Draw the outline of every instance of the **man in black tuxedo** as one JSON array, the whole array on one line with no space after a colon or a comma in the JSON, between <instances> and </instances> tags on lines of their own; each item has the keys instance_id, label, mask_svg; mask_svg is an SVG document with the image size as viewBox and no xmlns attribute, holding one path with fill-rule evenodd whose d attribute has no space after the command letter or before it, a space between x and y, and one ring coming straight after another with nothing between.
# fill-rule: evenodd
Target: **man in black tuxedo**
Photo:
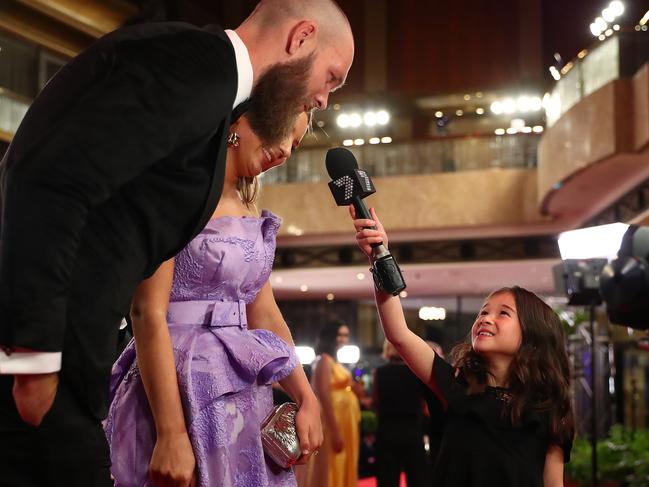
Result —
<instances>
[{"instance_id":1,"label":"man in black tuxedo","mask_svg":"<svg viewBox=\"0 0 649 487\"><path fill-rule=\"evenodd\" d=\"M347 18L332 0L263 0L235 32L213 27L202 29L175 22L127 27L105 36L61 70L35 100L2 161L2 199L0 227L0 475L0 486L63 485L110 485L108 451L100 421L105 417L110 373L120 321L127 312L133 289L179 250L204 227L219 199L224 176L225 140L234 107L251 96L248 114L254 129L268 145L287 136L301 111L326 107L329 93L343 84L353 58L353 39Z\"/></svg>"}]
</instances>

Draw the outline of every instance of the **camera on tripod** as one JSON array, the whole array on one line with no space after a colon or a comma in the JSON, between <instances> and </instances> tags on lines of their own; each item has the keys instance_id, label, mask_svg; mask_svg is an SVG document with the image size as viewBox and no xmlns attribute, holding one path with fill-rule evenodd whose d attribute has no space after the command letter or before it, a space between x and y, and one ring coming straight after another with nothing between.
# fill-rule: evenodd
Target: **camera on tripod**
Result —
<instances>
[{"instance_id":1,"label":"camera on tripod","mask_svg":"<svg viewBox=\"0 0 649 487\"><path fill-rule=\"evenodd\" d=\"M613 323L637 329L649 329L649 227L616 223L564 232L559 236L559 246L562 258L562 262L553 268L556 289L566 295L570 305L598 305L605 302L608 318Z\"/></svg>"}]
</instances>

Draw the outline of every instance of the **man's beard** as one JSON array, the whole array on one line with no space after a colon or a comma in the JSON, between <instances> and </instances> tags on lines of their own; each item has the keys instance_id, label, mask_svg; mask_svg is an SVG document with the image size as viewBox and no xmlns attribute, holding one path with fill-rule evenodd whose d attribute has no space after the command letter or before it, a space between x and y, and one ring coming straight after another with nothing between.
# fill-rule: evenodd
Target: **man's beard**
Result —
<instances>
[{"instance_id":1,"label":"man's beard","mask_svg":"<svg viewBox=\"0 0 649 487\"><path fill-rule=\"evenodd\" d=\"M290 136L293 131L298 116L303 110L304 104L310 109L311 102L307 100L308 82L315 56L311 54L295 61L272 65L260 78L251 95L251 104L246 116L253 130L264 144L271 145L278 144Z\"/></svg>"}]
</instances>

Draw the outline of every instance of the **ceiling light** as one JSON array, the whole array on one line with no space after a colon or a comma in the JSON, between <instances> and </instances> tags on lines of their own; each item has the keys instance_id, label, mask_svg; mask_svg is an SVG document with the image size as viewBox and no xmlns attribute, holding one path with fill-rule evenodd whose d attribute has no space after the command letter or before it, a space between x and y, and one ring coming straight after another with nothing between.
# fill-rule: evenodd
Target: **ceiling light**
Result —
<instances>
[{"instance_id":1,"label":"ceiling light","mask_svg":"<svg viewBox=\"0 0 649 487\"><path fill-rule=\"evenodd\" d=\"M366 112L364 115L363 120L365 125L371 127L376 125L377 121L377 115L373 112Z\"/></svg>"},{"instance_id":2,"label":"ceiling light","mask_svg":"<svg viewBox=\"0 0 649 487\"><path fill-rule=\"evenodd\" d=\"M501 128L499 128L495 130L495 135L504 135L505 133L505 129Z\"/></svg>"},{"instance_id":3,"label":"ceiling light","mask_svg":"<svg viewBox=\"0 0 649 487\"><path fill-rule=\"evenodd\" d=\"M389 121L390 120L390 116L388 112L384 110L380 110L376 115L376 119L378 124L381 125L386 125Z\"/></svg>"},{"instance_id":4,"label":"ceiling light","mask_svg":"<svg viewBox=\"0 0 649 487\"><path fill-rule=\"evenodd\" d=\"M558 81L561 79L561 75L558 69L554 66L550 66L549 69L550 72L554 80Z\"/></svg>"},{"instance_id":5,"label":"ceiling light","mask_svg":"<svg viewBox=\"0 0 649 487\"><path fill-rule=\"evenodd\" d=\"M365 144L365 140L361 138L358 138L354 140L354 145L359 146L361 146Z\"/></svg>"},{"instance_id":6,"label":"ceiling light","mask_svg":"<svg viewBox=\"0 0 649 487\"><path fill-rule=\"evenodd\" d=\"M502 103L503 113L510 114L514 113L516 109L516 105L514 100L511 98L506 98Z\"/></svg>"},{"instance_id":7,"label":"ceiling light","mask_svg":"<svg viewBox=\"0 0 649 487\"><path fill-rule=\"evenodd\" d=\"M506 133L510 135L516 134L518 131L518 129L510 127L506 129Z\"/></svg>"},{"instance_id":8,"label":"ceiling light","mask_svg":"<svg viewBox=\"0 0 649 487\"><path fill-rule=\"evenodd\" d=\"M392 138L388 136L381 138L381 143L388 144L392 142Z\"/></svg>"},{"instance_id":9,"label":"ceiling light","mask_svg":"<svg viewBox=\"0 0 649 487\"><path fill-rule=\"evenodd\" d=\"M616 18L623 14L625 10L625 6L623 2L619 0L615 0L610 3L608 8Z\"/></svg>"},{"instance_id":10,"label":"ceiling light","mask_svg":"<svg viewBox=\"0 0 649 487\"><path fill-rule=\"evenodd\" d=\"M343 145L346 146L352 146L354 142L353 141L352 139L347 139L343 140Z\"/></svg>"},{"instance_id":11,"label":"ceiling light","mask_svg":"<svg viewBox=\"0 0 649 487\"><path fill-rule=\"evenodd\" d=\"M539 125L535 126L532 129L534 133L542 133L544 131L544 127L542 126L537 126Z\"/></svg>"},{"instance_id":12,"label":"ceiling light","mask_svg":"<svg viewBox=\"0 0 649 487\"><path fill-rule=\"evenodd\" d=\"M502 103L499 101L494 101L490 106L491 111L496 115L498 115L502 114L504 110L503 109Z\"/></svg>"},{"instance_id":13,"label":"ceiling light","mask_svg":"<svg viewBox=\"0 0 649 487\"><path fill-rule=\"evenodd\" d=\"M441 111L436 111L435 114L436 117L439 118L443 117L443 112Z\"/></svg>"},{"instance_id":14,"label":"ceiling light","mask_svg":"<svg viewBox=\"0 0 649 487\"><path fill-rule=\"evenodd\" d=\"M373 137L369 139L369 144L375 145L380 143L380 138L376 137Z\"/></svg>"},{"instance_id":15,"label":"ceiling light","mask_svg":"<svg viewBox=\"0 0 649 487\"><path fill-rule=\"evenodd\" d=\"M605 8L602 12L602 18L607 22L612 22L615 18L616 17L613 11L609 8Z\"/></svg>"},{"instance_id":16,"label":"ceiling light","mask_svg":"<svg viewBox=\"0 0 649 487\"><path fill-rule=\"evenodd\" d=\"M350 122L349 117L347 114L340 114L337 118L337 125L341 128L346 128L350 126Z\"/></svg>"},{"instance_id":17,"label":"ceiling light","mask_svg":"<svg viewBox=\"0 0 649 487\"><path fill-rule=\"evenodd\" d=\"M357 273L356 277L357 277L358 280L364 280L365 278L365 274L361 272L362 273Z\"/></svg>"},{"instance_id":18,"label":"ceiling light","mask_svg":"<svg viewBox=\"0 0 649 487\"><path fill-rule=\"evenodd\" d=\"M476 109L476 114L480 115L484 114L484 108L479 107L479 108Z\"/></svg>"},{"instance_id":19,"label":"ceiling light","mask_svg":"<svg viewBox=\"0 0 649 487\"><path fill-rule=\"evenodd\" d=\"M606 21L601 17L597 17L594 22L601 32L605 31L608 27L608 25Z\"/></svg>"},{"instance_id":20,"label":"ceiling light","mask_svg":"<svg viewBox=\"0 0 649 487\"><path fill-rule=\"evenodd\" d=\"M399 296L402 298L406 298L408 295L407 291L404 290L399 293Z\"/></svg>"},{"instance_id":21,"label":"ceiling light","mask_svg":"<svg viewBox=\"0 0 649 487\"><path fill-rule=\"evenodd\" d=\"M300 287L300 291L303 292L307 292L308 290L308 286L306 284L302 284Z\"/></svg>"},{"instance_id":22,"label":"ceiling light","mask_svg":"<svg viewBox=\"0 0 649 487\"><path fill-rule=\"evenodd\" d=\"M327 301L334 301L335 297L334 293L328 293L326 296Z\"/></svg>"},{"instance_id":23,"label":"ceiling light","mask_svg":"<svg viewBox=\"0 0 649 487\"><path fill-rule=\"evenodd\" d=\"M457 117L462 116L463 116L464 113L463 110L459 109L455 112Z\"/></svg>"},{"instance_id":24,"label":"ceiling light","mask_svg":"<svg viewBox=\"0 0 649 487\"><path fill-rule=\"evenodd\" d=\"M362 124L362 120L361 116L357 113L353 113L349 115L349 126L353 128L357 128L358 127Z\"/></svg>"}]
</instances>

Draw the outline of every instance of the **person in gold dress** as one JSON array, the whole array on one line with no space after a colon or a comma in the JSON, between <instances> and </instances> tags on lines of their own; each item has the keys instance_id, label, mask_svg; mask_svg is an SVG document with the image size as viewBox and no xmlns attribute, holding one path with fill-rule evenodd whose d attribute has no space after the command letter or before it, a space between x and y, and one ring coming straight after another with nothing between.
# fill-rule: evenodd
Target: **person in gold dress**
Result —
<instances>
[{"instance_id":1,"label":"person in gold dress","mask_svg":"<svg viewBox=\"0 0 649 487\"><path fill-rule=\"evenodd\" d=\"M336 360L337 349L348 342L349 328L345 325L338 322L328 323L320 332L316 351L318 355L313 364L312 385L321 404L324 441L318 453L305 467L302 475L298 475L298 484L302 487L355 487L357 483L358 462L360 441L359 437L360 407L357 397L352 389L352 377L349 371Z\"/></svg>"}]
</instances>

